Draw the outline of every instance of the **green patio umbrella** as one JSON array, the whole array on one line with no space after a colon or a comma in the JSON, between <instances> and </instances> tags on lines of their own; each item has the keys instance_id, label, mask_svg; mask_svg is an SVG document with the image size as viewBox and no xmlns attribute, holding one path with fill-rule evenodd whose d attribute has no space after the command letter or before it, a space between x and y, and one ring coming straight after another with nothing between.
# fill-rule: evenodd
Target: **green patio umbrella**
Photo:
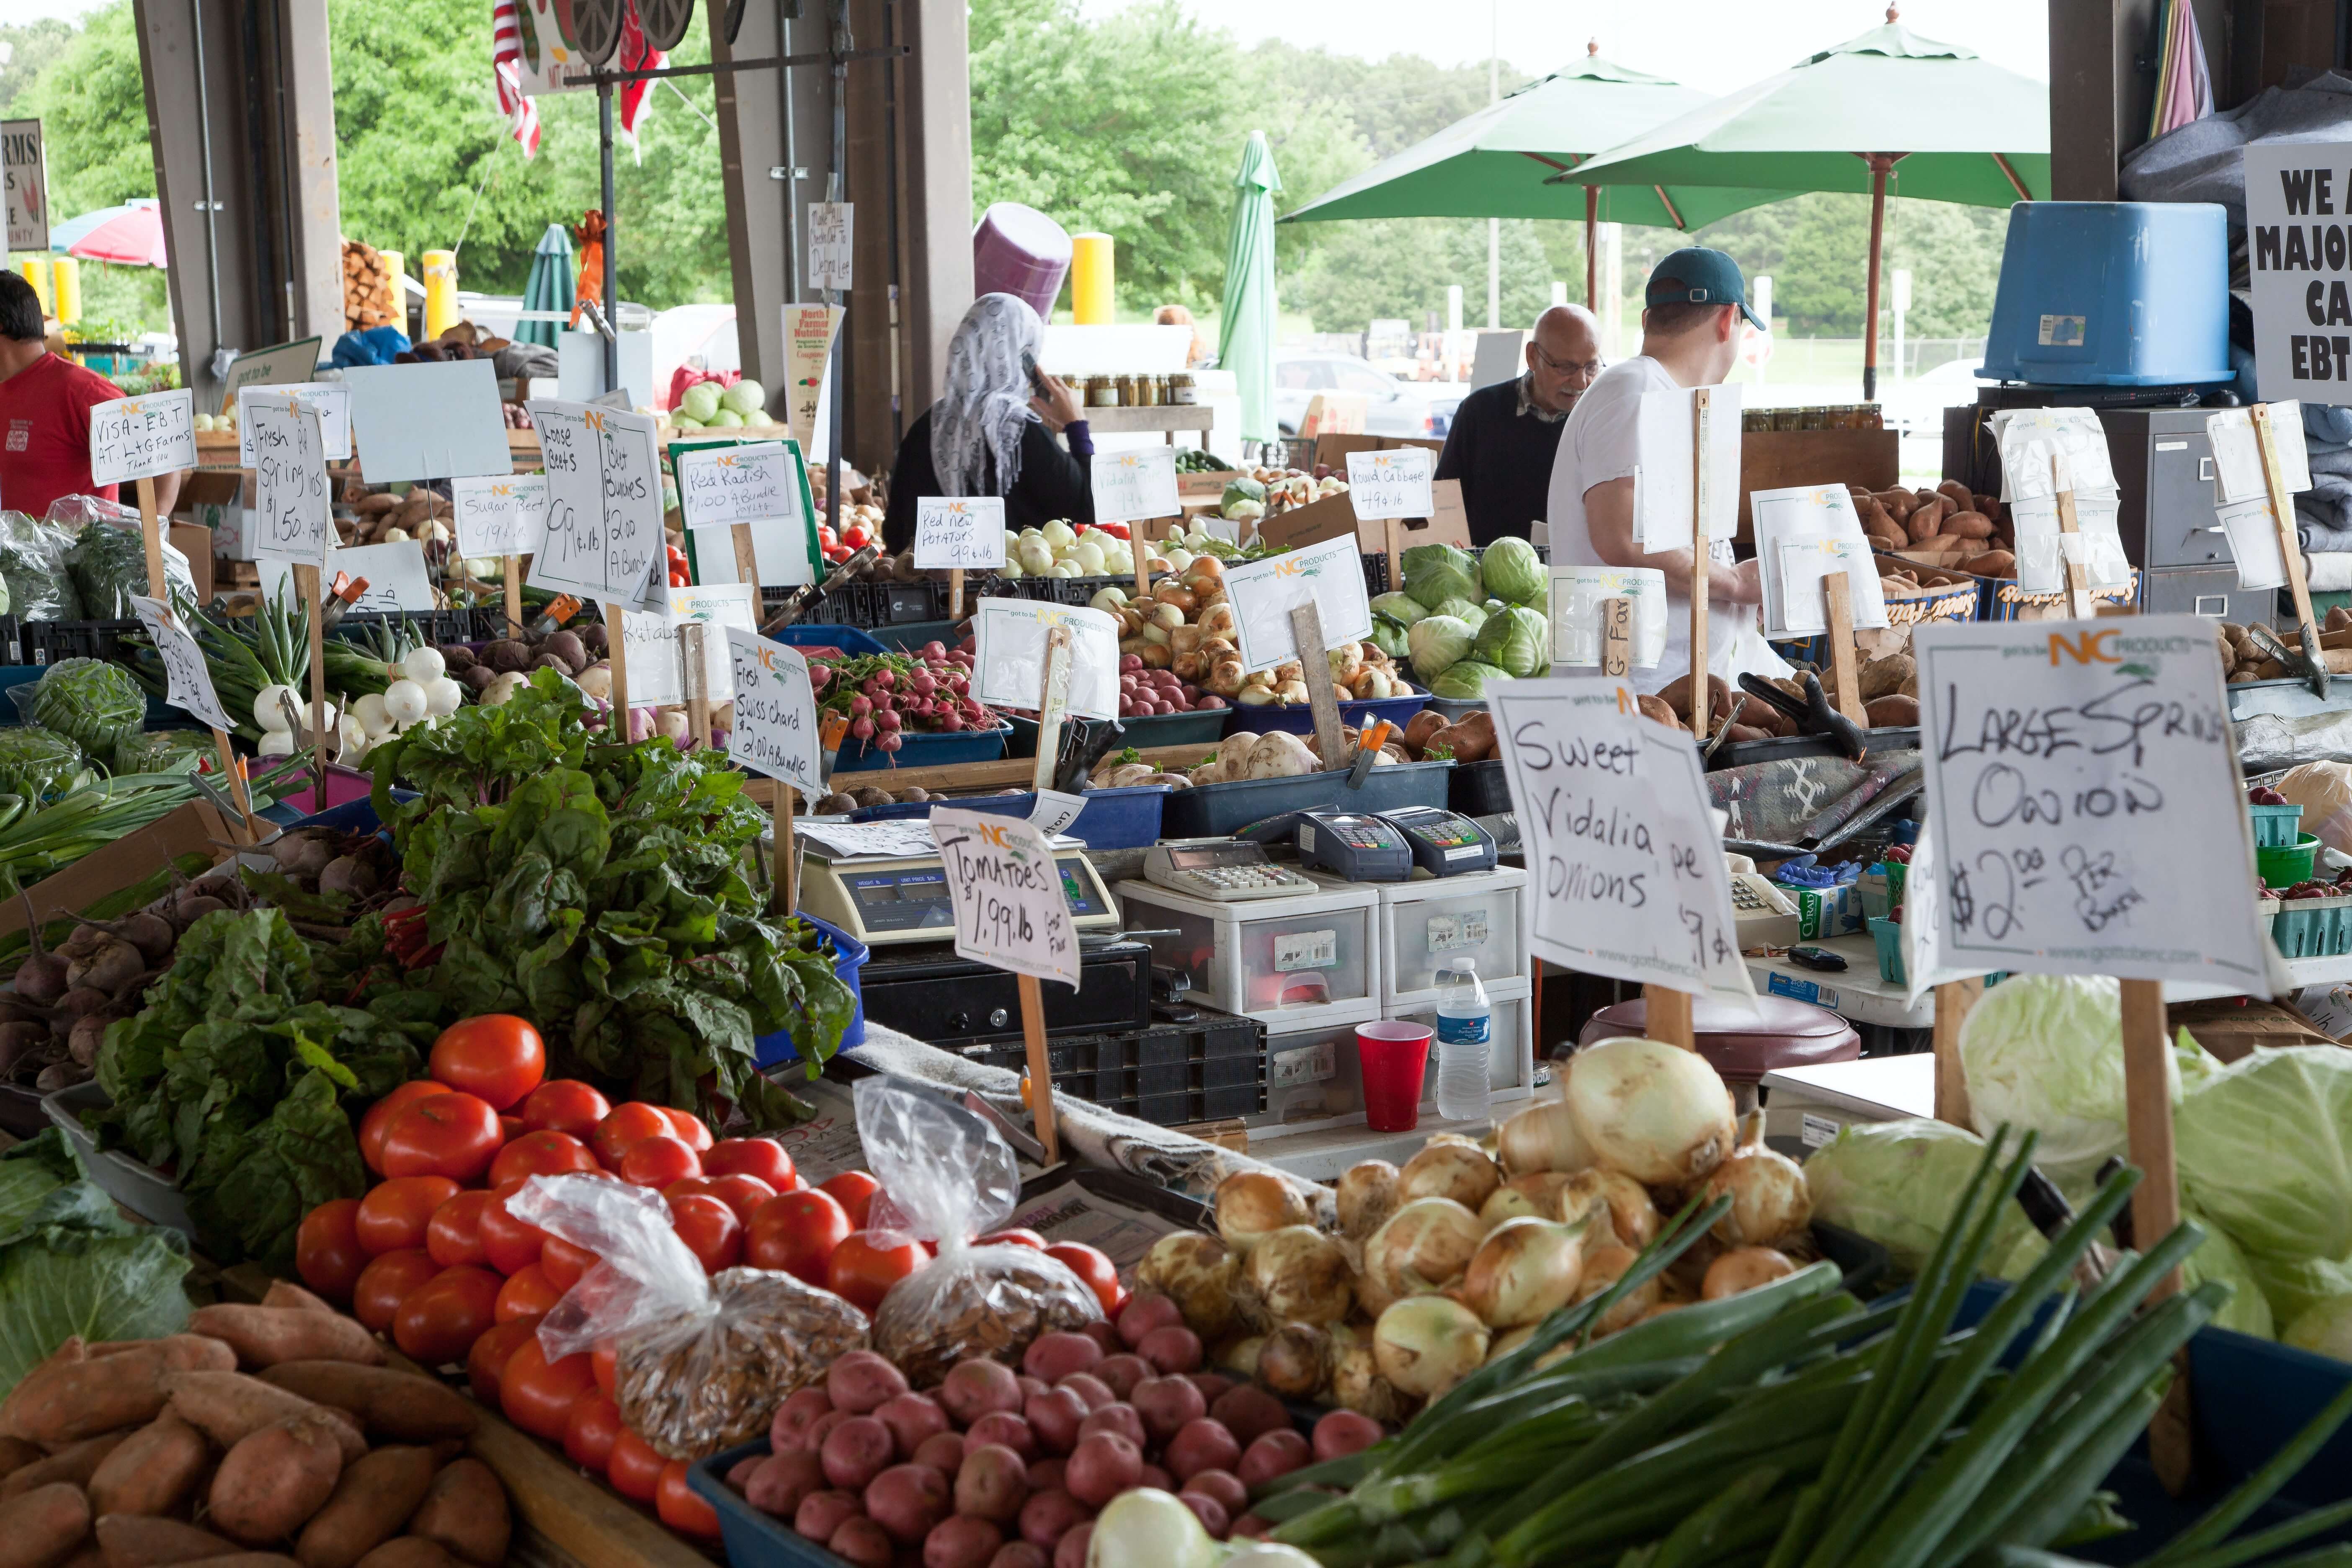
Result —
<instances>
[{"instance_id":1,"label":"green patio umbrella","mask_svg":"<svg viewBox=\"0 0 2352 1568\"><path fill-rule=\"evenodd\" d=\"M569 312L574 305L575 272L571 237L563 225L551 223L537 244L522 297L523 310ZM558 325L551 321L526 321L519 322L513 335L516 341L531 342L551 349L557 346Z\"/></svg>"},{"instance_id":2,"label":"green patio umbrella","mask_svg":"<svg viewBox=\"0 0 2352 1568\"><path fill-rule=\"evenodd\" d=\"M1236 374L1241 406L1241 435L1245 440L1272 441L1279 433L1273 407L1273 364L1277 313L1275 279L1274 195L1282 185L1263 131L1251 132L1234 183L1236 192L1228 244L1219 334L1219 365Z\"/></svg>"},{"instance_id":3,"label":"green patio umbrella","mask_svg":"<svg viewBox=\"0 0 2352 1568\"><path fill-rule=\"evenodd\" d=\"M1587 56L1573 66L1536 81L1353 177L1284 218L1284 222L1429 216L1556 219L1564 216L1559 193L1546 188L1546 180L1641 130L1695 110L1708 101L1705 93L1622 67L1600 57L1597 44L1589 44ZM1743 209L1799 192L1663 185L1586 188L1588 304L1595 287L1591 226L1601 220L1689 230Z\"/></svg>"},{"instance_id":4,"label":"green patio umbrella","mask_svg":"<svg viewBox=\"0 0 2352 1568\"><path fill-rule=\"evenodd\" d=\"M1873 198L1867 288L1864 396L1875 397L1880 258L1888 174L1895 173L1903 196L1993 206L2048 197L2051 185L2048 86L1985 61L1969 49L1923 38L1899 24L1896 7L1888 6L1885 24L1762 80L1643 132L1551 179L1551 183L1607 187L1700 184L1775 191L1869 192Z\"/></svg>"}]
</instances>

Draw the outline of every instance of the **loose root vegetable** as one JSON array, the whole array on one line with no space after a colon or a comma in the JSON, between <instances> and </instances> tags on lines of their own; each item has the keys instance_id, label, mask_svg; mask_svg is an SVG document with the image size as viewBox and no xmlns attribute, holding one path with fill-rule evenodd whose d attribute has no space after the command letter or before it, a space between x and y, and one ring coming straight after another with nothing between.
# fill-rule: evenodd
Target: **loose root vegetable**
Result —
<instances>
[{"instance_id":1,"label":"loose root vegetable","mask_svg":"<svg viewBox=\"0 0 2352 1568\"><path fill-rule=\"evenodd\" d=\"M1406 1163L1399 1175L1399 1203L1408 1205L1422 1197L1449 1198L1475 1214L1500 1183L1501 1176L1493 1161L1474 1144L1448 1139L1433 1139Z\"/></svg>"},{"instance_id":2,"label":"loose root vegetable","mask_svg":"<svg viewBox=\"0 0 2352 1568\"><path fill-rule=\"evenodd\" d=\"M1535 1216L1507 1220L1486 1237L1467 1267L1460 1291L1462 1301L1490 1329L1508 1329L1534 1324L1572 1300L1581 1277L1581 1249L1579 1235L1567 1226Z\"/></svg>"},{"instance_id":3,"label":"loose root vegetable","mask_svg":"<svg viewBox=\"0 0 2352 1568\"><path fill-rule=\"evenodd\" d=\"M1451 1198L1427 1197L1404 1204L1365 1246L1363 1271L1358 1289L1367 1310L1378 1313L1401 1299L1437 1289L1464 1269L1485 1235L1475 1214Z\"/></svg>"},{"instance_id":4,"label":"loose root vegetable","mask_svg":"<svg viewBox=\"0 0 2352 1568\"><path fill-rule=\"evenodd\" d=\"M1313 1216L1303 1199L1286 1180L1269 1171L1244 1171L1226 1177L1217 1187L1213 1200L1219 1234L1236 1257L1246 1257L1256 1243L1269 1234L1286 1227L1311 1225Z\"/></svg>"},{"instance_id":5,"label":"loose root vegetable","mask_svg":"<svg viewBox=\"0 0 2352 1568\"><path fill-rule=\"evenodd\" d=\"M1576 1055L1564 1093L1577 1131L1600 1163L1648 1185L1687 1186L1704 1180L1735 1146L1730 1096L1714 1068L1696 1052L1643 1038L1616 1038L1587 1047Z\"/></svg>"},{"instance_id":6,"label":"loose root vegetable","mask_svg":"<svg viewBox=\"0 0 2352 1568\"><path fill-rule=\"evenodd\" d=\"M1591 1152L1576 1130L1564 1099L1547 1099L1505 1120L1497 1136L1504 1171L1514 1176L1547 1172L1575 1173L1591 1164Z\"/></svg>"},{"instance_id":7,"label":"loose root vegetable","mask_svg":"<svg viewBox=\"0 0 2352 1568\"><path fill-rule=\"evenodd\" d=\"M164 1378L181 1371L206 1370L226 1373L234 1368L235 1352L219 1341L186 1333L159 1340L91 1363L80 1340L74 1339L25 1376L0 1406L0 1433L51 1447L152 1421L162 1411L169 1392Z\"/></svg>"},{"instance_id":8,"label":"loose root vegetable","mask_svg":"<svg viewBox=\"0 0 2352 1568\"><path fill-rule=\"evenodd\" d=\"M1423 1295L1398 1301L1381 1313L1373 1331L1373 1349L1379 1371L1400 1393L1427 1398L1442 1394L1484 1363L1490 1335L1487 1328L1470 1309L1444 1295Z\"/></svg>"},{"instance_id":9,"label":"loose root vegetable","mask_svg":"<svg viewBox=\"0 0 2352 1568\"><path fill-rule=\"evenodd\" d=\"M1399 1204L1399 1169L1388 1161L1371 1160L1357 1163L1341 1174L1336 1184L1336 1207L1342 1236L1360 1244L1369 1238L1393 1214Z\"/></svg>"},{"instance_id":10,"label":"loose root vegetable","mask_svg":"<svg viewBox=\"0 0 2352 1568\"><path fill-rule=\"evenodd\" d=\"M1222 1338L1234 1321L1234 1290L1238 1279L1238 1261L1218 1239L1191 1231L1175 1231L1159 1239L1137 1268L1137 1283L1171 1298L1180 1308L1184 1322L1206 1342Z\"/></svg>"},{"instance_id":11,"label":"loose root vegetable","mask_svg":"<svg viewBox=\"0 0 2352 1568\"><path fill-rule=\"evenodd\" d=\"M191 1331L226 1342L245 1364L262 1368L290 1361L341 1361L373 1366L384 1363L384 1348L354 1320L299 1309L241 1304L221 1304L198 1309L191 1317Z\"/></svg>"},{"instance_id":12,"label":"loose root vegetable","mask_svg":"<svg viewBox=\"0 0 2352 1568\"><path fill-rule=\"evenodd\" d=\"M210 1522L234 1539L254 1547L284 1539L301 1528L326 1502L334 1490L344 1463L338 1416L316 1411L260 1428L231 1446L215 1475L209 1493Z\"/></svg>"},{"instance_id":13,"label":"loose root vegetable","mask_svg":"<svg viewBox=\"0 0 2352 1568\"><path fill-rule=\"evenodd\" d=\"M1251 1251L1243 1269L1251 1304L1267 1322L1324 1324L1343 1321L1350 1305L1352 1268L1340 1245L1307 1224L1289 1226L1265 1235Z\"/></svg>"},{"instance_id":14,"label":"loose root vegetable","mask_svg":"<svg viewBox=\"0 0 2352 1568\"><path fill-rule=\"evenodd\" d=\"M1573 1179L1570 1174L1553 1170L1512 1177L1493 1192L1480 1210L1479 1220L1489 1231L1509 1220L1528 1215L1549 1220L1559 1217L1559 1194Z\"/></svg>"},{"instance_id":15,"label":"loose root vegetable","mask_svg":"<svg viewBox=\"0 0 2352 1568\"><path fill-rule=\"evenodd\" d=\"M1794 1273L1797 1266L1784 1254L1769 1247L1745 1247L1723 1253L1706 1270L1701 1289L1702 1300L1714 1300L1742 1293Z\"/></svg>"},{"instance_id":16,"label":"loose root vegetable","mask_svg":"<svg viewBox=\"0 0 2352 1568\"><path fill-rule=\"evenodd\" d=\"M1706 1188L1708 1197L1729 1195L1734 1207L1711 1227L1715 1237L1731 1247L1764 1246L1801 1231L1811 1223L1811 1203L1803 1170L1793 1161L1759 1143L1738 1147L1709 1177Z\"/></svg>"},{"instance_id":17,"label":"loose root vegetable","mask_svg":"<svg viewBox=\"0 0 2352 1568\"><path fill-rule=\"evenodd\" d=\"M1649 1244L1659 1229L1659 1215L1646 1190L1639 1183L1614 1171L1590 1169L1574 1174L1558 1192L1558 1217L1566 1224L1592 1220L1587 1234L1597 1240L1613 1239L1618 1245L1637 1249Z\"/></svg>"}]
</instances>

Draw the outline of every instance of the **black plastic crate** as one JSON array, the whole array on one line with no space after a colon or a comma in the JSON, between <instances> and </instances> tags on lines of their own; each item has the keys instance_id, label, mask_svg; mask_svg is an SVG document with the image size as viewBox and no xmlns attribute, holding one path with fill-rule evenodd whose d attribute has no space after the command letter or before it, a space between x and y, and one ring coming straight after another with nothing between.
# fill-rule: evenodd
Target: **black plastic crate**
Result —
<instances>
[{"instance_id":1,"label":"black plastic crate","mask_svg":"<svg viewBox=\"0 0 2352 1568\"><path fill-rule=\"evenodd\" d=\"M1375 596L1389 591L1388 558L1384 552L1367 552L1360 555L1369 596Z\"/></svg>"},{"instance_id":2,"label":"black plastic crate","mask_svg":"<svg viewBox=\"0 0 2352 1568\"><path fill-rule=\"evenodd\" d=\"M7 619L16 629L8 641L18 651L13 662L23 665L46 666L74 658L116 658L125 634L144 637L144 628L138 619L47 621L29 621L17 625L12 616Z\"/></svg>"},{"instance_id":3,"label":"black plastic crate","mask_svg":"<svg viewBox=\"0 0 2352 1568\"><path fill-rule=\"evenodd\" d=\"M1206 1008L1193 1008L1193 1016L1182 1023L1158 1023L1143 1030L1055 1037L1047 1041L1048 1073L1056 1090L1162 1126L1248 1115L1264 1110L1266 1091L1264 1025ZM1017 1072L1026 1068L1025 1047L1017 1040L971 1046L961 1052L968 1059Z\"/></svg>"}]
</instances>

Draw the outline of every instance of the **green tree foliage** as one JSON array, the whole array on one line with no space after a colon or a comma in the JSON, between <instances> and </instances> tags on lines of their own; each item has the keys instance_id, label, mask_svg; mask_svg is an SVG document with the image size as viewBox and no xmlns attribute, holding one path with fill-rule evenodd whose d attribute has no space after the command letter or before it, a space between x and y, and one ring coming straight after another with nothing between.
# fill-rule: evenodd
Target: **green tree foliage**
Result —
<instances>
[{"instance_id":1,"label":"green tree foliage","mask_svg":"<svg viewBox=\"0 0 2352 1568\"><path fill-rule=\"evenodd\" d=\"M5 46L9 58L0 65L0 114L16 117L14 106L16 96L28 86L43 68L69 44L76 33L72 25L58 18L42 18L23 24L0 25L0 46Z\"/></svg>"},{"instance_id":2,"label":"green tree foliage","mask_svg":"<svg viewBox=\"0 0 2352 1568\"><path fill-rule=\"evenodd\" d=\"M1094 22L1082 18L1075 0L977 0L970 22L971 126L975 211L997 201L1022 202L1049 214L1073 232L1097 230L1114 237L1120 296L1142 308L1171 300L1202 306L1213 302L1222 284L1224 238L1243 136L1240 56L1229 36L1202 29L1174 0L1145 0Z\"/></svg>"},{"instance_id":3,"label":"green tree foliage","mask_svg":"<svg viewBox=\"0 0 2352 1568\"><path fill-rule=\"evenodd\" d=\"M143 82L129 0L117 1L87 16L80 30L63 44L44 41L49 54L29 83L18 89L9 109L12 116L41 119L52 213L68 216L155 193L152 147L147 129Z\"/></svg>"}]
</instances>

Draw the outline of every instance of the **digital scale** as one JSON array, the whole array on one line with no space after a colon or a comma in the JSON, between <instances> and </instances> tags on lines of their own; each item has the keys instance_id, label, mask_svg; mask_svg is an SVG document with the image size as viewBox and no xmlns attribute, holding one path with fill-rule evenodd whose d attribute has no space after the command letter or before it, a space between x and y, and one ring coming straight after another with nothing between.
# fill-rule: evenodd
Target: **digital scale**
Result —
<instances>
[{"instance_id":1,"label":"digital scale","mask_svg":"<svg viewBox=\"0 0 2352 1568\"><path fill-rule=\"evenodd\" d=\"M943 864L939 855L826 860L812 853L803 862L799 887L799 907L873 948L897 943L952 941L954 916ZM1055 854L1073 927L1083 931L1118 929L1121 920L1101 879L1081 848L1073 847Z\"/></svg>"}]
</instances>

